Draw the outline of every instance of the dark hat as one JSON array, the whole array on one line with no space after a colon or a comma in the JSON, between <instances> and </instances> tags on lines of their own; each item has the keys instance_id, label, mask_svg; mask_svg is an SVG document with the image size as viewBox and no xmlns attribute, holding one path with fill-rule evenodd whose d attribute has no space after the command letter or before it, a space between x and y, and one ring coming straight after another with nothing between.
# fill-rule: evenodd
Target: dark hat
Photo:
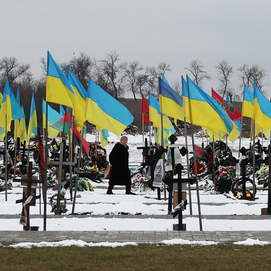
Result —
<instances>
[{"instance_id":1,"label":"dark hat","mask_svg":"<svg viewBox=\"0 0 271 271\"><path fill-rule=\"evenodd\" d=\"M177 140L177 138L175 134L171 134L168 138L168 140L172 143L170 144L174 144Z\"/></svg>"}]
</instances>

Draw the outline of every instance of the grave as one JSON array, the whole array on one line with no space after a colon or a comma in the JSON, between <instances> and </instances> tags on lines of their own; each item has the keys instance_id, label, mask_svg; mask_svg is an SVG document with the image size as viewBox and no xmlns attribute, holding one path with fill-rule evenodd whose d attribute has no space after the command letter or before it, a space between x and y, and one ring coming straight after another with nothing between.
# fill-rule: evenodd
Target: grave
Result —
<instances>
[{"instance_id":1,"label":"grave","mask_svg":"<svg viewBox=\"0 0 271 271\"><path fill-rule=\"evenodd\" d=\"M32 186L36 185L35 186L39 183L43 183L42 181L37 179L33 178L32 173L32 162L29 162L28 175L26 175L22 176L22 179L13 179L13 182L21 182L22 185L26 184L26 187L23 188L23 198L19 200L16 200L16 203L23 203L22 215L21 216L20 223L23 224L23 229L27 231L30 230L30 206L35 206L36 202L36 199L40 198L40 195L36 196L36 188Z\"/></svg>"}]
</instances>

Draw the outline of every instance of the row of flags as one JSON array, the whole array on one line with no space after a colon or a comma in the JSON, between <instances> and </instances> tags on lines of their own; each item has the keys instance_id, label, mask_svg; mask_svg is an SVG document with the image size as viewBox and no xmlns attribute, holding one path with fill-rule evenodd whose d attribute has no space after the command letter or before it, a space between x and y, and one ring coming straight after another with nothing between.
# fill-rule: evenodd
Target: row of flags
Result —
<instances>
[{"instance_id":1,"label":"row of flags","mask_svg":"<svg viewBox=\"0 0 271 271\"><path fill-rule=\"evenodd\" d=\"M244 86L242 113L233 107L229 100L225 100L212 89L212 98L186 75L186 81L182 75L182 87L183 93L182 97L172 89L164 75L159 81L159 101L149 92L149 105L142 94L142 122L147 123L152 122L154 127L158 127L158 135L164 134L169 135L176 132L169 118L185 121L194 125L201 126L217 139L227 135L233 143L239 137L241 130L241 119L243 115L255 120L257 131L271 130L271 112L270 103L261 92L254 82L254 92ZM127 126L131 124L134 118L128 109L105 91L90 78L87 91L67 66L67 77L62 71L48 50L47 60L46 100L42 103L43 113L43 127L46 127L46 108L48 109L47 118L48 134L55 138L59 131L66 132L63 126L65 122L72 122L72 133L78 135L83 132L87 121L95 125L100 134L102 145L106 146L109 131L119 136ZM19 137L23 141L29 142L30 138L37 134L37 116L34 95L32 96L28 129L26 129L24 109L20 104L19 89L15 98L7 78L3 94L0 98L1 103L0 118L0 139L4 138L6 132L10 130L11 121L14 120L14 134L15 138ZM59 104L60 108L59 112L50 107L48 102ZM70 112L71 120L66 116L66 112Z\"/></svg>"},{"instance_id":2,"label":"row of flags","mask_svg":"<svg viewBox=\"0 0 271 271\"><path fill-rule=\"evenodd\" d=\"M255 121L255 133L253 136L257 135L260 132L264 133L266 137L270 139L271 121L271 106L270 102L263 94L256 85L256 82L254 78L254 89L253 91L249 89L246 85L244 89L243 102L242 115L250 118Z\"/></svg>"},{"instance_id":3,"label":"row of flags","mask_svg":"<svg viewBox=\"0 0 271 271\"><path fill-rule=\"evenodd\" d=\"M11 123L14 119L14 139L20 138L22 142L28 142L32 136L37 134L37 122L36 109L34 97L34 94L32 95L30 111L30 116L28 128L27 130L26 125L24 107L20 105L20 97L19 88L17 91L17 98L13 93L8 78L6 78L6 81L3 94L0 99L1 100L0 117L0 140L3 140L7 132L11 130Z\"/></svg>"},{"instance_id":4,"label":"row of flags","mask_svg":"<svg viewBox=\"0 0 271 271\"><path fill-rule=\"evenodd\" d=\"M233 107L227 95L226 101L216 92L212 88L212 97L197 85L186 75L186 81L182 75L182 97L171 88L164 76L159 79L159 102L149 92L149 103L148 105L145 98L142 94L142 122L149 124L151 121L155 127L167 126L168 117L181 120L201 127L206 130L210 137L214 136L214 139L225 139L226 134L233 143L240 135L241 131L241 120L243 116L249 117L255 121L256 125L255 135L263 131L267 137L268 133L267 130L271 130L271 108L270 101L263 95L254 82L254 91L251 91L246 85L244 88L244 94L242 108L242 112ZM161 122L161 113L163 116L163 125Z\"/></svg>"},{"instance_id":5,"label":"row of flags","mask_svg":"<svg viewBox=\"0 0 271 271\"><path fill-rule=\"evenodd\" d=\"M47 117L47 131L49 136L56 137L59 131L67 133L68 124L71 123L71 132L75 141L81 142L83 132L86 128L86 121L88 121L96 126L96 129L100 130L100 137L102 146L106 146L109 135L109 131L119 136L127 126L131 124L134 118L128 109L101 88L90 78L87 92L78 79L67 66L67 77L62 71L48 51L47 54L47 70L46 93L46 99L42 101L43 127L46 128L46 115ZM0 92L0 140L3 140L7 132L11 130L11 123L14 119L14 139L20 138L21 142L29 142L31 137L37 135L37 115L34 96L32 96L28 129L26 129L26 125L24 109L20 104L20 95L18 89L16 98L13 93L7 77L3 95ZM59 113L51 107L48 102L59 104L60 108ZM83 148L88 154L86 142L84 139L83 144Z\"/></svg>"},{"instance_id":6,"label":"row of flags","mask_svg":"<svg viewBox=\"0 0 271 271\"><path fill-rule=\"evenodd\" d=\"M128 109L99 86L89 77L89 80L87 92L80 82L67 66L67 78L52 57L48 50L47 57L47 72L46 95L46 102L52 102L66 106L72 109L72 113L76 127L77 127L80 132L85 126L85 122L87 121L95 125L97 130L100 130L101 142L106 142L106 137L108 137L108 130L118 136L122 133L127 126L131 124L134 118Z\"/></svg>"}]
</instances>

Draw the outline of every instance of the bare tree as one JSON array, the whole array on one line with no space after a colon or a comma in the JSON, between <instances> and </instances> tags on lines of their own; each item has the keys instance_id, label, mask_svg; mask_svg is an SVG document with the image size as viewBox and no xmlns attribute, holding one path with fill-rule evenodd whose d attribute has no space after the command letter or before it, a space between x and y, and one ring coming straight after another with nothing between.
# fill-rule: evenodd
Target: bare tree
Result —
<instances>
[{"instance_id":1,"label":"bare tree","mask_svg":"<svg viewBox=\"0 0 271 271\"><path fill-rule=\"evenodd\" d=\"M189 71L193 77L192 80L193 80L195 84L202 87L203 80L205 79L210 80L211 78L208 74L204 69L204 67L199 60L193 60L190 65L189 67L185 67L185 69Z\"/></svg>"},{"instance_id":2,"label":"bare tree","mask_svg":"<svg viewBox=\"0 0 271 271\"><path fill-rule=\"evenodd\" d=\"M237 93L236 92L234 88L235 87L229 87L227 93L228 91L229 98L231 103L234 101L239 101L241 100L241 96Z\"/></svg>"},{"instance_id":3,"label":"bare tree","mask_svg":"<svg viewBox=\"0 0 271 271\"><path fill-rule=\"evenodd\" d=\"M40 60L42 73L42 78L45 78L46 80L47 70L47 60L46 62L45 58L41 58Z\"/></svg>"},{"instance_id":4,"label":"bare tree","mask_svg":"<svg viewBox=\"0 0 271 271\"><path fill-rule=\"evenodd\" d=\"M182 88L180 80L176 80L171 84L173 85L171 85L173 90L177 92L181 97L182 93Z\"/></svg>"},{"instance_id":5,"label":"bare tree","mask_svg":"<svg viewBox=\"0 0 271 271\"><path fill-rule=\"evenodd\" d=\"M148 92L147 88L148 76L147 74L141 74L137 76L137 83L140 95L141 94L142 94L146 95Z\"/></svg>"},{"instance_id":6,"label":"bare tree","mask_svg":"<svg viewBox=\"0 0 271 271\"><path fill-rule=\"evenodd\" d=\"M85 89L87 89L89 78L91 75L93 68L95 67L96 61L84 53L82 51L78 57L74 57L70 60L68 64L70 68L75 75L79 80L81 82Z\"/></svg>"},{"instance_id":7,"label":"bare tree","mask_svg":"<svg viewBox=\"0 0 271 271\"><path fill-rule=\"evenodd\" d=\"M231 92L229 91L233 89L230 88L230 79L234 72L233 71L233 67L229 65L227 61L222 61L216 66L215 66L218 72L218 77L220 84L218 90L218 91L222 96L224 98L227 92Z\"/></svg>"},{"instance_id":8,"label":"bare tree","mask_svg":"<svg viewBox=\"0 0 271 271\"><path fill-rule=\"evenodd\" d=\"M170 72L172 71L169 64L168 64L164 62L160 62L158 65L157 69L158 75L158 76L162 76L166 74L166 72Z\"/></svg>"},{"instance_id":9,"label":"bare tree","mask_svg":"<svg viewBox=\"0 0 271 271\"><path fill-rule=\"evenodd\" d=\"M113 51L107 55L106 59L100 61L101 65L101 67L97 70L102 72L104 77L103 77L105 81L107 86L108 86L107 91L111 94L117 99L122 93L123 91L122 86L124 79L123 68L123 64L118 64L120 60L119 54ZM102 77L99 74L98 77Z\"/></svg>"},{"instance_id":10,"label":"bare tree","mask_svg":"<svg viewBox=\"0 0 271 271\"><path fill-rule=\"evenodd\" d=\"M138 80L143 78L139 77L141 75L140 72L144 69L143 66L142 67L136 59L135 61L128 63L124 63L123 65L124 73L127 85L130 90L131 90L135 100L136 100L136 94L140 92L139 90L138 81ZM142 83L142 81L139 82Z\"/></svg>"},{"instance_id":11,"label":"bare tree","mask_svg":"<svg viewBox=\"0 0 271 271\"><path fill-rule=\"evenodd\" d=\"M30 74L30 65L28 64L20 64L16 58L14 57L5 57L0 60L0 87L3 89L6 79L7 76L11 85L17 81L18 83L21 77L26 73Z\"/></svg>"},{"instance_id":12,"label":"bare tree","mask_svg":"<svg viewBox=\"0 0 271 271\"><path fill-rule=\"evenodd\" d=\"M260 65L254 65L251 67L250 67L246 64L245 64L239 68L238 71L240 72L239 77L242 83L241 82L240 89L244 90L243 89L245 84L248 88L249 88L253 89L254 83L254 79L255 79L257 87L262 91L263 86L267 85L263 82L265 78L267 73L265 69L260 67L258 66Z\"/></svg>"},{"instance_id":13,"label":"bare tree","mask_svg":"<svg viewBox=\"0 0 271 271\"><path fill-rule=\"evenodd\" d=\"M160 62L157 67L152 66L150 67L146 67L145 72L148 78L147 82L150 88L151 93L155 96L157 97L158 95L159 90L158 89L158 78L161 77L166 74L166 72L171 72L170 65L164 62Z\"/></svg>"}]
</instances>

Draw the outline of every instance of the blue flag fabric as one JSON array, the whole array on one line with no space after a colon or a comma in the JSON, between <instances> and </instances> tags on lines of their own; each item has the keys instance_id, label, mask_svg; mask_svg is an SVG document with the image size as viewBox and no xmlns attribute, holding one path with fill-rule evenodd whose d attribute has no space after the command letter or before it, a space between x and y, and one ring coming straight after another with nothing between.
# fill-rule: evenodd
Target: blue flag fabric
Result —
<instances>
[{"instance_id":1,"label":"blue flag fabric","mask_svg":"<svg viewBox=\"0 0 271 271\"><path fill-rule=\"evenodd\" d=\"M159 79L159 99L162 113L166 115L175 119L184 120L184 116L183 103L182 97L171 88L170 85L160 78Z\"/></svg>"},{"instance_id":2,"label":"blue flag fabric","mask_svg":"<svg viewBox=\"0 0 271 271\"><path fill-rule=\"evenodd\" d=\"M260 126L268 130L271 130L271 105L270 101L266 98L258 88L256 85L255 78L254 80L254 110L255 122Z\"/></svg>"},{"instance_id":3,"label":"blue flag fabric","mask_svg":"<svg viewBox=\"0 0 271 271\"><path fill-rule=\"evenodd\" d=\"M105 91L90 78L89 77L88 93L86 111L86 119L91 123L95 125L97 129L106 129L111 132L118 136L124 131L126 127L132 123L134 118L128 109L113 97Z\"/></svg>"}]
</instances>

